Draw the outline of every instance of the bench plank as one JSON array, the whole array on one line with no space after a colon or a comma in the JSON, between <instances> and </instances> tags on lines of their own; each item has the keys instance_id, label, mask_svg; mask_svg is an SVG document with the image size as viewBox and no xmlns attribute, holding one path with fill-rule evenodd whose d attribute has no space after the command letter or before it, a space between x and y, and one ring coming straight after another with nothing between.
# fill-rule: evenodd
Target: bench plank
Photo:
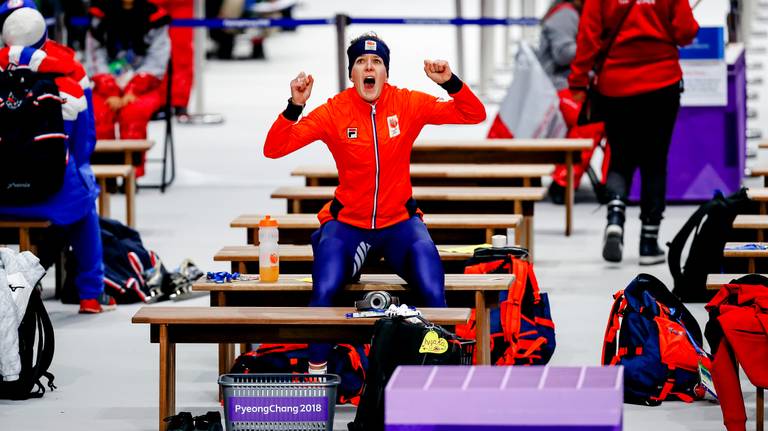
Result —
<instances>
[{"instance_id":1,"label":"bench plank","mask_svg":"<svg viewBox=\"0 0 768 431\"><path fill-rule=\"evenodd\" d=\"M259 247L255 245L224 246L214 256L214 261L221 262L231 262L231 271L245 273L258 273ZM313 253L311 245L279 244L280 264L281 273L286 274L308 273L312 271ZM446 273L463 273L465 261L472 256L472 251L463 252L443 251L456 247L467 247L454 245L439 245L438 252ZM369 272L373 270L386 273L389 269L383 261L367 261L364 268Z\"/></svg>"},{"instance_id":2,"label":"bench plank","mask_svg":"<svg viewBox=\"0 0 768 431\"><path fill-rule=\"evenodd\" d=\"M123 153L123 163L134 166L139 166L143 164L143 159L141 155L151 149L154 145L154 140L128 139L120 140L116 139L114 140L98 140L95 147L91 160L93 165L99 164L99 162L105 160L104 154L108 154Z\"/></svg>"},{"instance_id":3,"label":"bench plank","mask_svg":"<svg viewBox=\"0 0 768 431\"><path fill-rule=\"evenodd\" d=\"M541 177L552 175L555 165L547 164L455 164L410 164L410 174L412 186L519 186L530 187L534 181L539 185ZM335 165L304 165L298 167L290 173L294 176L304 176L306 186L338 186L338 173Z\"/></svg>"},{"instance_id":4,"label":"bench plank","mask_svg":"<svg viewBox=\"0 0 768 431\"><path fill-rule=\"evenodd\" d=\"M418 201L429 201L433 200L448 201L502 201L506 202L523 201L542 201L547 190L541 187L449 187L415 186L413 190L413 197ZM334 196L335 187L329 186L307 187L283 186L275 190L270 197L274 198L295 199L314 199L331 200Z\"/></svg>"},{"instance_id":5,"label":"bench plank","mask_svg":"<svg viewBox=\"0 0 768 431\"><path fill-rule=\"evenodd\" d=\"M747 271L750 273L756 272L756 267L755 258L764 258L768 257L768 250L743 250L737 249L748 244L755 244L768 247L768 243L760 242L754 242L750 243L742 242L727 242L724 247L724 251L723 256L730 258L748 258L748 267Z\"/></svg>"},{"instance_id":6,"label":"bench plank","mask_svg":"<svg viewBox=\"0 0 768 431\"><path fill-rule=\"evenodd\" d=\"M718 290L724 285L729 283L734 280L745 276L749 274L708 274L706 284L708 290ZM764 276L768 276L765 274L761 274Z\"/></svg>"},{"instance_id":7,"label":"bench plank","mask_svg":"<svg viewBox=\"0 0 768 431\"><path fill-rule=\"evenodd\" d=\"M506 228L514 228L515 243L520 244L522 216L514 214L433 214L424 214L423 219L429 230L434 242L446 242L466 244L490 243L492 235L497 234L507 235ZM308 244L313 231L319 228L320 224L315 214L296 213L270 216L278 221L280 229L280 243L285 244ZM240 215L229 224L234 228L247 228L247 233L246 243L258 245L258 223L265 216L261 214Z\"/></svg>"},{"instance_id":8,"label":"bench plank","mask_svg":"<svg viewBox=\"0 0 768 431\"><path fill-rule=\"evenodd\" d=\"M132 318L133 324L176 325L266 325L270 326L297 325L372 326L377 319L350 319L344 315L354 310L348 307L229 307L225 308L217 307L165 307L143 306ZM427 319L436 324L443 325L454 325L467 323L470 313L468 309L445 308L426 308L421 311ZM200 341L204 343L211 341Z\"/></svg>"}]
</instances>

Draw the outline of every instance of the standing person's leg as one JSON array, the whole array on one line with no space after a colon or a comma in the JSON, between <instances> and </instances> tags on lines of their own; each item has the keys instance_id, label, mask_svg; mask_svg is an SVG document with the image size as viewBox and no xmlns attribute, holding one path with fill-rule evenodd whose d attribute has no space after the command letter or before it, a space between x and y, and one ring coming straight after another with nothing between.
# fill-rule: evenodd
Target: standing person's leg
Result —
<instances>
[{"instance_id":1,"label":"standing person's leg","mask_svg":"<svg viewBox=\"0 0 768 431\"><path fill-rule=\"evenodd\" d=\"M104 274L103 263L103 254L100 229L98 216L94 205L90 212L80 220L65 228L68 241L72 248L77 262L75 282L80 298L80 313L98 313L102 311L101 297L103 293ZM109 306L113 306L114 302L110 301Z\"/></svg>"},{"instance_id":2,"label":"standing person's leg","mask_svg":"<svg viewBox=\"0 0 768 431\"><path fill-rule=\"evenodd\" d=\"M445 292L445 274L439 254L434 243L431 238L425 225L418 216L414 216L407 220L381 230L378 234L381 238L381 252L394 271L420 292L427 307L446 307Z\"/></svg>"},{"instance_id":3,"label":"standing person's leg","mask_svg":"<svg viewBox=\"0 0 768 431\"><path fill-rule=\"evenodd\" d=\"M611 146L611 155L606 184L609 197L607 216L607 223L603 240L603 258L610 262L621 262L623 253L623 239L625 215L625 203L631 185L632 177L637 166L637 153L641 144L636 139L636 130L644 125L638 124L639 120L634 115L640 111L635 110L635 97L626 97L614 98L606 97L604 100L606 136Z\"/></svg>"},{"instance_id":4,"label":"standing person's leg","mask_svg":"<svg viewBox=\"0 0 768 431\"><path fill-rule=\"evenodd\" d=\"M648 126L646 130L645 139L646 147L640 156L641 190L641 212L640 217L642 223L640 245L640 265L650 265L665 262L665 253L658 245L659 226L665 209L668 155L673 132L680 104L680 87L676 84L648 94L643 100L638 111L647 113Z\"/></svg>"},{"instance_id":5,"label":"standing person's leg","mask_svg":"<svg viewBox=\"0 0 768 431\"><path fill-rule=\"evenodd\" d=\"M313 286L312 296L309 306L314 307L325 307L332 306L336 295L343 285L353 279L362 268L362 264L371 246L366 240L366 231L332 220L322 225L317 231L313 233L311 238L314 258L312 274ZM324 343L312 343L309 347L310 372L324 373L328 357L332 348L332 344Z\"/></svg>"}]
</instances>

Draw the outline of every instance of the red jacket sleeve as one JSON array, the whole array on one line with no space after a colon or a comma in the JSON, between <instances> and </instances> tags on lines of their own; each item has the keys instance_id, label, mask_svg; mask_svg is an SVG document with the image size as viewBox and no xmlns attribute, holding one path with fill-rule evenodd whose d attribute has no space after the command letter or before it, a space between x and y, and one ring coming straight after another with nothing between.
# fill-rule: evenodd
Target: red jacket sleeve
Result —
<instances>
[{"instance_id":1,"label":"red jacket sleeve","mask_svg":"<svg viewBox=\"0 0 768 431\"><path fill-rule=\"evenodd\" d=\"M106 98L113 96L121 96L121 90L117 84L113 76L106 74L98 74L93 77L94 87L94 93Z\"/></svg>"},{"instance_id":2,"label":"red jacket sleeve","mask_svg":"<svg viewBox=\"0 0 768 431\"><path fill-rule=\"evenodd\" d=\"M263 152L266 157L276 159L291 153L317 140L322 140L326 138L326 131L331 125L327 104L324 104L312 111L308 116L301 118L296 122L288 119L281 113L270 128L263 148Z\"/></svg>"},{"instance_id":3,"label":"red jacket sleeve","mask_svg":"<svg viewBox=\"0 0 768 431\"><path fill-rule=\"evenodd\" d=\"M126 93L132 93L136 95L143 95L156 89L160 85L161 81L153 75L148 73L139 73L133 77L127 85L124 91Z\"/></svg>"},{"instance_id":4,"label":"red jacket sleeve","mask_svg":"<svg viewBox=\"0 0 768 431\"><path fill-rule=\"evenodd\" d=\"M571 64L571 73L568 79L570 89L583 89L587 88L589 81L589 73L594 66L595 61L602 45L601 40L601 35L603 31L603 20L601 4L603 0L585 0L581 15L577 37L577 47L575 56Z\"/></svg>"},{"instance_id":5,"label":"red jacket sleeve","mask_svg":"<svg viewBox=\"0 0 768 431\"><path fill-rule=\"evenodd\" d=\"M699 26L693 15L692 10L688 1L672 1L673 6L671 20L674 42L679 46L685 46L692 43L699 30Z\"/></svg>"},{"instance_id":6,"label":"red jacket sleeve","mask_svg":"<svg viewBox=\"0 0 768 431\"><path fill-rule=\"evenodd\" d=\"M451 95L452 100L442 100L428 94L416 91L411 91L411 109L414 114L420 116L423 124L476 124L484 121L486 117L486 113L484 105L471 90L465 82L459 91Z\"/></svg>"}]
</instances>

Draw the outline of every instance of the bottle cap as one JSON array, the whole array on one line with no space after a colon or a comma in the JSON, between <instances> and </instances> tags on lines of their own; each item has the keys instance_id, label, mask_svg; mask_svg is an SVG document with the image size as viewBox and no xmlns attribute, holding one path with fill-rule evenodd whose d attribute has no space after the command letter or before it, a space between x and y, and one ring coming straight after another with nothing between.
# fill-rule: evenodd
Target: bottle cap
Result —
<instances>
[{"instance_id":1,"label":"bottle cap","mask_svg":"<svg viewBox=\"0 0 768 431\"><path fill-rule=\"evenodd\" d=\"M277 220L273 219L268 215L267 215L262 219L261 219L259 223L259 227L278 227L278 223Z\"/></svg>"}]
</instances>

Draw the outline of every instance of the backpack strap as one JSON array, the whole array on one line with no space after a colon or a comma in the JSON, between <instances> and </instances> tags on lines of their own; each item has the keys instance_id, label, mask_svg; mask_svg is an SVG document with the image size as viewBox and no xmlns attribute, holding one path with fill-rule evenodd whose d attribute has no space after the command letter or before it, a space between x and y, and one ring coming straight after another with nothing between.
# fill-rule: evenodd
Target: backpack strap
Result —
<instances>
[{"instance_id":1,"label":"backpack strap","mask_svg":"<svg viewBox=\"0 0 768 431\"><path fill-rule=\"evenodd\" d=\"M663 283L652 275L643 273L637 276L638 281L641 281L641 287L647 291L659 302L663 303L667 308L674 309L671 317L676 320L680 321L698 345L703 347L703 338L700 326L697 321L683 303L676 295L669 291Z\"/></svg>"},{"instance_id":2,"label":"backpack strap","mask_svg":"<svg viewBox=\"0 0 768 431\"><path fill-rule=\"evenodd\" d=\"M39 398L43 396L46 391L39 379L44 376L48 379L48 386L52 391L57 387L53 384L54 376L47 371L52 362L55 345L53 327L47 312L43 304L39 291L36 288L29 300L29 307L31 307L34 313L38 339L37 348L36 361L32 369L32 378L37 389L27 395L30 398Z\"/></svg>"},{"instance_id":3,"label":"backpack strap","mask_svg":"<svg viewBox=\"0 0 768 431\"><path fill-rule=\"evenodd\" d=\"M624 290L620 290L614 294L614 302L607 323L604 338L601 362L604 365L616 365L621 356L618 350L618 341L617 334L621 325L621 316L626 305L626 300L624 296Z\"/></svg>"},{"instance_id":4,"label":"backpack strap","mask_svg":"<svg viewBox=\"0 0 768 431\"><path fill-rule=\"evenodd\" d=\"M671 242L666 243L669 249L667 257L668 263L675 285L679 285L682 281L682 273L681 258L683 249L690 235L700 224L702 220L713 207L722 203L724 199L722 194L718 193L713 199L701 205L686 222Z\"/></svg>"},{"instance_id":5,"label":"backpack strap","mask_svg":"<svg viewBox=\"0 0 768 431\"><path fill-rule=\"evenodd\" d=\"M520 329L522 308L522 301L528 279L529 263L519 259L512 258L512 267L515 278L508 292L507 300L501 304L502 328L505 340L514 345L516 343Z\"/></svg>"}]
</instances>

